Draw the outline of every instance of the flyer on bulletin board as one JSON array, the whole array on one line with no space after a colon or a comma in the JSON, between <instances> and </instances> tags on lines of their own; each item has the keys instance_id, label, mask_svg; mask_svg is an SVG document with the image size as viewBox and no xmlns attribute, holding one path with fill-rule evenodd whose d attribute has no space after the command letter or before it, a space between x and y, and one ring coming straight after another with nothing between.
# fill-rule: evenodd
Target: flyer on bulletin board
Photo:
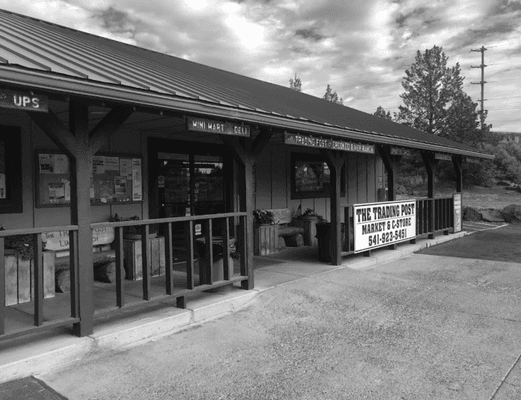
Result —
<instances>
[{"instance_id":1,"label":"flyer on bulletin board","mask_svg":"<svg viewBox=\"0 0 521 400\"><path fill-rule=\"evenodd\" d=\"M6 197L6 176L4 173L0 173L0 199L5 199Z\"/></svg>"},{"instance_id":2,"label":"flyer on bulletin board","mask_svg":"<svg viewBox=\"0 0 521 400\"><path fill-rule=\"evenodd\" d=\"M39 154L39 171L41 174L54 173L53 156L52 154Z\"/></svg>"},{"instance_id":3,"label":"flyer on bulletin board","mask_svg":"<svg viewBox=\"0 0 521 400\"><path fill-rule=\"evenodd\" d=\"M137 159L133 158L132 161L132 201L142 201L142 187L141 164L141 159Z\"/></svg>"}]
</instances>

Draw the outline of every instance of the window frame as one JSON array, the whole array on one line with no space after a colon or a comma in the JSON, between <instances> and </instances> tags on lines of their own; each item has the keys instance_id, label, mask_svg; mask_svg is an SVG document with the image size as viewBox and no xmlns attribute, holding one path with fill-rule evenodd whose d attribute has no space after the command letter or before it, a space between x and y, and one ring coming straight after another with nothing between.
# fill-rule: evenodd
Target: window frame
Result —
<instances>
[{"instance_id":1,"label":"window frame","mask_svg":"<svg viewBox=\"0 0 521 400\"><path fill-rule=\"evenodd\" d=\"M22 139L21 128L17 126L6 125L0 124L0 141L4 142L5 163L6 165L5 171L6 199L0 199L0 214L23 213L22 162Z\"/></svg>"},{"instance_id":2,"label":"window frame","mask_svg":"<svg viewBox=\"0 0 521 400\"><path fill-rule=\"evenodd\" d=\"M303 153L291 152L291 168L290 172L291 190L291 199L293 200L317 198L330 198L330 191L326 189L319 191L306 191L296 192L296 170L297 162L301 161L306 162L322 162L326 164L325 158L319 154ZM341 182L341 198L346 195L346 162L342 167L340 176Z\"/></svg>"}]
</instances>

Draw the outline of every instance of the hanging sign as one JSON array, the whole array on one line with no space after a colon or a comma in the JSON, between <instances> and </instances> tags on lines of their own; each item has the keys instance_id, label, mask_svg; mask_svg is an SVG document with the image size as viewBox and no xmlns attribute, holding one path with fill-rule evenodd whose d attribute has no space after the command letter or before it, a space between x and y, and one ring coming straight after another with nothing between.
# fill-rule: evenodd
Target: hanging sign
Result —
<instances>
[{"instance_id":1,"label":"hanging sign","mask_svg":"<svg viewBox=\"0 0 521 400\"><path fill-rule=\"evenodd\" d=\"M225 122L210 120L202 118L197 118L187 117L187 130L192 131L205 132L223 134L229 135L246 137L250 137L250 127L247 125L236 124Z\"/></svg>"},{"instance_id":2,"label":"hanging sign","mask_svg":"<svg viewBox=\"0 0 521 400\"><path fill-rule=\"evenodd\" d=\"M285 144L316 148L321 149L337 150L351 152L355 152L371 154L375 154L375 149L374 145L357 143L333 139L324 138L300 135L301 134L296 134L284 133L284 142Z\"/></svg>"},{"instance_id":3,"label":"hanging sign","mask_svg":"<svg viewBox=\"0 0 521 400\"><path fill-rule=\"evenodd\" d=\"M13 91L2 89L0 89L0 108L16 109L21 110L29 111L48 112L48 100L47 96L39 95L35 95L27 93Z\"/></svg>"},{"instance_id":4,"label":"hanging sign","mask_svg":"<svg viewBox=\"0 0 521 400\"><path fill-rule=\"evenodd\" d=\"M391 155L406 156L410 156L412 155L412 151L409 149L398 147L391 147L390 149L390 153Z\"/></svg>"},{"instance_id":5,"label":"hanging sign","mask_svg":"<svg viewBox=\"0 0 521 400\"><path fill-rule=\"evenodd\" d=\"M452 159L451 155L446 153L440 153L436 152L435 154L435 158L436 160L451 161Z\"/></svg>"},{"instance_id":6,"label":"hanging sign","mask_svg":"<svg viewBox=\"0 0 521 400\"><path fill-rule=\"evenodd\" d=\"M416 200L408 200L406 201L400 201L373 203L354 205L354 252L356 253L390 245L412 239L416 236Z\"/></svg>"}]
</instances>

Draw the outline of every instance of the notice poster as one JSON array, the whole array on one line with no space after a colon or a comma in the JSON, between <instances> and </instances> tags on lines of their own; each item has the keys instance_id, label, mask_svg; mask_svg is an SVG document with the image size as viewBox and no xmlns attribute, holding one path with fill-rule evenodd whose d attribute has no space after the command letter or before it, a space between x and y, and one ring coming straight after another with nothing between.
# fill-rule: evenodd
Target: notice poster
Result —
<instances>
[{"instance_id":1,"label":"notice poster","mask_svg":"<svg viewBox=\"0 0 521 400\"><path fill-rule=\"evenodd\" d=\"M118 195L125 195L127 190L127 178L124 176L115 176L114 178L114 182L115 194Z\"/></svg>"},{"instance_id":2,"label":"notice poster","mask_svg":"<svg viewBox=\"0 0 521 400\"><path fill-rule=\"evenodd\" d=\"M65 187L63 183L59 182L60 183L49 183L48 188L49 199L51 203L56 202L60 202L65 200Z\"/></svg>"},{"instance_id":3,"label":"notice poster","mask_svg":"<svg viewBox=\"0 0 521 400\"><path fill-rule=\"evenodd\" d=\"M401 201L361 204L353 206L354 224L354 251L356 253L390 245L412 239L416 237L416 200L409 200L407 201Z\"/></svg>"},{"instance_id":4,"label":"notice poster","mask_svg":"<svg viewBox=\"0 0 521 400\"><path fill-rule=\"evenodd\" d=\"M142 182L141 163L141 159L132 158L132 201L142 201Z\"/></svg>"},{"instance_id":5,"label":"notice poster","mask_svg":"<svg viewBox=\"0 0 521 400\"><path fill-rule=\"evenodd\" d=\"M5 199L6 197L6 176L4 173L0 173L0 199Z\"/></svg>"},{"instance_id":6,"label":"notice poster","mask_svg":"<svg viewBox=\"0 0 521 400\"><path fill-rule=\"evenodd\" d=\"M132 179L132 159L125 158L121 158L120 161L120 175L125 177L130 180Z\"/></svg>"},{"instance_id":7,"label":"notice poster","mask_svg":"<svg viewBox=\"0 0 521 400\"><path fill-rule=\"evenodd\" d=\"M41 174L54 173L53 155L51 154L39 154L39 171Z\"/></svg>"},{"instance_id":8,"label":"notice poster","mask_svg":"<svg viewBox=\"0 0 521 400\"><path fill-rule=\"evenodd\" d=\"M63 154L55 154L51 157L53 157L53 173L58 174L68 174L69 172L69 165L67 156Z\"/></svg>"},{"instance_id":9,"label":"notice poster","mask_svg":"<svg viewBox=\"0 0 521 400\"><path fill-rule=\"evenodd\" d=\"M120 170L119 157L106 157L108 156L104 157L104 168L105 172L110 171L115 171L119 173Z\"/></svg>"},{"instance_id":10,"label":"notice poster","mask_svg":"<svg viewBox=\"0 0 521 400\"><path fill-rule=\"evenodd\" d=\"M62 181L64 185L64 200L68 202L70 202L71 198L71 194L70 181L68 180L62 180Z\"/></svg>"},{"instance_id":11,"label":"notice poster","mask_svg":"<svg viewBox=\"0 0 521 400\"><path fill-rule=\"evenodd\" d=\"M101 156L93 156L92 159L92 170L93 174L104 174L105 172L105 157Z\"/></svg>"},{"instance_id":12,"label":"notice poster","mask_svg":"<svg viewBox=\"0 0 521 400\"><path fill-rule=\"evenodd\" d=\"M454 233L459 232L462 230L462 194L460 193L455 193L453 197L454 197L454 202L453 200L454 208Z\"/></svg>"}]
</instances>

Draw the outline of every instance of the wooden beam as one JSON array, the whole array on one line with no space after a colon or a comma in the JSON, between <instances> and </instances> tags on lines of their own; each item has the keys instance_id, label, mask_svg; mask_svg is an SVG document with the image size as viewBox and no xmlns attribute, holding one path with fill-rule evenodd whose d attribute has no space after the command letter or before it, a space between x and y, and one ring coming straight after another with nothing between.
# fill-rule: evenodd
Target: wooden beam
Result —
<instances>
[{"instance_id":1,"label":"wooden beam","mask_svg":"<svg viewBox=\"0 0 521 400\"><path fill-rule=\"evenodd\" d=\"M112 109L92 130L89 134L90 140L90 144L92 155L94 155L113 134L130 116L133 112L133 107L129 106L117 106Z\"/></svg>"},{"instance_id":2,"label":"wooden beam","mask_svg":"<svg viewBox=\"0 0 521 400\"><path fill-rule=\"evenodd\" d=\"M264 129L259 132L259 133L253 142L252 147L252 152L254 156L259 156L262 152L268 143L273 134L273 130L271 129Z\"/></svg>"},{"instance_id":3,"label":"wooden beam","mask_svg":"<svg viewBox=\"0 0 521 400\"><path fill-rule=\"evenodd\" d=\"M330 245L331 255L331 263L334 265L341 265L342 257L341 259L342 247L343 247L341 231L340 204L341 182L341 169L345 161L344 153L327 150L323 150L321 152L325 158L330 170L330 174L331 191L330 195L331 207L331 241ZM349 229L349 227L345 225L345 229Z\"/></svg>"},{"instance_id":4,"label":"wooden beam","mask_svg":"<svg viewBox=\"0 0 521 400\"><path fill-rule=\"evenodd\" d=\"M385 167L387 173L388 201L392 201L396 200L396 177L395 170L397 161L396 157L391 155L390 152L389 146L377 146L378 152L381 157Z\"/></svg>"},{"instance_id":5,"label":"wooden beam","mask_svg":"<svg viewBox=\"0 0 521 400\"><path fill-rule=\"evenodd\" d=\"M434 239L435 219L434 194L434 181L435 165L434 154L421 151L421 155L427 172L428 178L428 193L427 197L432 200L429 201L428 215L429 225L428 232L429 230L428 239Z\"/></svg>"},{"instance_id":6,"label":"wooden beam","mask_svg":"<svg viewBox=\"0 0 521 400\"><path fill-rule=\"evenodd\" d=\"M233 155L236 157L237 161L243 165L249 162L249 160L251 157L251 153L248 153L241 145L237 137L228 137L223 135L222 140L226 147L227 147L231 150Z\"/></svg>"},{"instance_id":7,"label":"wooden beam","mask_svg":"<svg viewBox=\"0 0 521 400\"><path fill-rule=\"evenodd\" d=\"M462 193L462 158L461 156L453 155L452 158L452 162L454 167L456 179L456 192Z\"/></svg>"},{"instance_id":8,"label":"wooden beam","mask_svg":"<svg viewBox=\"0 0 521 400\"><path fill-rule=\"evenodd\" d=\"M76 151L75 142L75 138L67 128L62 123L56 115L49 109L49 113L26 113L38 127L49 136L50 139L63 151L70 157L74 157Z\"/></svg>"},{"instance_id":9,"label":"wooden beam","mask_svg":"<svg viewBox=\"0 0 521 400\"><path fill-rule=\"evenodd\" d=\"M74 156L70 158L71 198L71 224L78 225L78 244L77 248L78 272L78 309L80 322L75 324L73 328L74 333L79 336L91 335L93 331L93 286L94 282L93 269L92 237L90 207L90 184L91 162L88 129L88 106L80 102L70 101L70 127L75 139Z\"/></svg>"}]
</instances>

